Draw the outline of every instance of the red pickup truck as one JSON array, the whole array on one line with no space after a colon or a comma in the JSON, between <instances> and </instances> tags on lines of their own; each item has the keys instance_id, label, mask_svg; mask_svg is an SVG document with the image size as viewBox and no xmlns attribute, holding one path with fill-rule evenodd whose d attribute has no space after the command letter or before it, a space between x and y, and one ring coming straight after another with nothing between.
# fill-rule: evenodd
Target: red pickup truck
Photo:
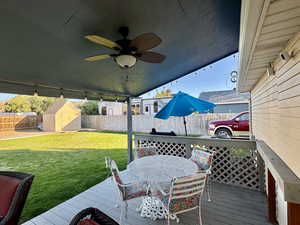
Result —
<instances>
[{"instance_id":1,"label":"red pickup truck","mask_svg":"<svg viewBox=\"0 0 300 225\"><path fill-rule=\"evenodd\" d=\"M243 112L234 117L233 119L229 120L225 120L213 121L209 123L208 130L208 134L211 136L223 137L242 136L249 136L249 112Z\"/></svg>"}]
</instances>

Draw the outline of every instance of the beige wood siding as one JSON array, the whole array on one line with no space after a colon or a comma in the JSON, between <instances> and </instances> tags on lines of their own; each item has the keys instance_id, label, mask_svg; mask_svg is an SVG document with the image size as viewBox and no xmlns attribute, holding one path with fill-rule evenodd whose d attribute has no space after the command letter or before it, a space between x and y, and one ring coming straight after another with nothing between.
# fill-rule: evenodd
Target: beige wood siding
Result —
<instances>
[{"instance_id":1,"label":"beige wood siding","mask_svg":"<svg viewBox=\"0 0 300 225\"><path fill-rule=\"evenodd\" d=\"M50 132L56 131L55 116L56 115L48 114L44 114L43 117L43 131Z\"/></svg>"},{"instance_id":2,"label":"beige wood siding","mask_svg":"<svg viewBox=\"0 0 300 225\"><path fill-rule=\"evenodd\" d=\"M238 89L243 92L251 90L266 71L266 68L270 62L274 61L282 49L286 46L287 42L297 34L300 30L300 0L265 0L263 6L260 6L262 1L258 0L245 0L242 2L253 3L253 9L248 7L250 11L248 12L255 17L248 18L249 22L246 24L242 24L241 30L244 31L244 40L240 38L241 44L240 48L241 56L241 69L244 73L239 76L239 85ZM251 27L255 29L256 33L251 43ZM242 12L242 16L247 17L249 14ZM251 50L244 48L248 46L251 46ZM243 8L247 9L246 3ZM255 16L252 10L256 12ZM259 16L260 20L256 21ZM251 58L247 59L246 55Z\"/></svg>"},{"instance_id":3,"label":"beige wood siding","mask_svg":"<svg viewBox=\"0 0 300 225\"><path fill-rule=\"evenodd\" d=\"M300 94L300 34L299 34L290 41L286 49L291 53L293 52L294 56L287 62L277 59L274 63L276 73L275 76L268 77L266 73L251 91L252 99L252 114L253 132L256 138L262 140L268 144L282 159L293 171L300 178Z\"/></svg>"}]
</instances>

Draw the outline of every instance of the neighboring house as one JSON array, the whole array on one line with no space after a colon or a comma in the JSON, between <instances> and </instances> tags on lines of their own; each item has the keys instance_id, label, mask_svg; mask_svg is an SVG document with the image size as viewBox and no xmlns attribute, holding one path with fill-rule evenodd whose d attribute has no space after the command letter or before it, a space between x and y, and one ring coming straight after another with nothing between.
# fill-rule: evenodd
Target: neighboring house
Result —
<instances>
[{"instance_id":1,"label":"neighboring house","mask_svg":"<svg viewBox=\"0 0 300 225\"><path fill-rule=\"evenodd\" d=\"M46 110L46 111L43 115L43 131L51 131L55 132L66 131L76 131L81 129L81 113L80 109L73 105L71 102L64 99L60 99L56 101Z\"/></svg>"},{"instance_id":2,"label":"neighboring house","mask_svg":"<svg viewBox=\"0 0 300 225\"><path fill-rule=\"evenodd\" d=\"M136 98L133 98L132 101L132 114L134 115L138 115L142 114L143 105L142 103L143 99L140 97Z\"/></svg>"},{"instance_id":3,"label":"neighboring house","mask_svg":"<svg viewBox=\"0 0 300 225\"><path fill-rule=\"evenodd\" d=\"M300 143L299 135L300 131L300 46L300 1L281 0L277 1L252 0L242 3L240 42L240 70L237 87L239 92L251 92L251 107L250 114L252 118L252 133L257 143L257 148L265 163L267 188L269 208L269 218L274 224L285 225L300 225L300 153L299 149Z\"/></svg>"},{"instance_id":4,"label":"neighboring house","mask_svg":"<svg viewBox=\"0 0 300 225\"><path fill-rule=\"evenodd\" d=\"M136 98L132 100L132 106L134 114L140 114L153 116L154 115L158 112L159 112L161 108L167 104L172 98L173 97L163 97L161 98L150 98L144 99L140 98Z\"/></svg>"},{"instance_id":5,"label":"neighboring house","mask_svg":"<svg viewBox=\"0 0 300 225\"><path fill-rule=\"evenodd\" d=\"M141 98L133 98L132 101L132 111L133 115L148 115L152 116L156 114L161 108L169 102L172 97L165 97L161 98L149 98L145 99ZM99 103L99 114L102 115L111 115L115 116L120 115L125 115L127 112L127 104L123 103L115 102L109 102L103 101Z\"/></svg>"},{"instance_id":6,"label":"neighboring house","mask_svg":"<svg viewBox=\"0 0 300 225\"><path fill-rule=\"evenodd\" d=\"M100 101L98 105L98 110L100 115L107 115L112 116L125 115L127 111L127 105L125 103L117 102Z\"/></svg>"},{"instance_id":7,"label":"neighboring house","mask_svg":"<svg viewBox=\"0 0 300 225\"><path fill-rule=\"evenodd\" d=\"M233 90L215 91L201 92L199 96L200 99L212 102L217 106L209 112L213 113L238 113L246 111L248 111L249 107L249 99L250 97L248 93L238 93L234 88Z\"/></svg>"}]
</instances>

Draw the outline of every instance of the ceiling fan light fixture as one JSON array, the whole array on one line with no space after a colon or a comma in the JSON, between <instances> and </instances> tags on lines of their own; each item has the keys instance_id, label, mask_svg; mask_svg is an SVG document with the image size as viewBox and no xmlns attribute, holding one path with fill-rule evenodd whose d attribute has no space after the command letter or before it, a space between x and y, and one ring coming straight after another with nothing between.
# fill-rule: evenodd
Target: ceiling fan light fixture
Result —
<instances>
[{"instance_id":1,"label":"ceiling fan light fixture","mask_svg":"<svg viewBox=\"0 0 300 225\"><path fill-rule=\"evenodd\" d=\"M119 66L121 66L123 68L129 68L135 65L137 60L136 57L135 57L131 55L120 55L116 57L115 60Z\"/></svg>"}]
</instances>

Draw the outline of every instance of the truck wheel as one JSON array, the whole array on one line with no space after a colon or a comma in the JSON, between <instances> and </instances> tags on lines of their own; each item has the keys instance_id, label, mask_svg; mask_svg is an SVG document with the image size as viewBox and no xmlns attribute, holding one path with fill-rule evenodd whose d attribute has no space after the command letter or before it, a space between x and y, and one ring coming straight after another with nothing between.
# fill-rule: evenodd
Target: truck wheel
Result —
<instances>
[{"instance_id":1,"label":"truck wheel","mask_svg":"<svg viewBox=\"0 0 300 225\"><path fill-rule=\"evenodd\" d=\"M229 129L225 128L219 128L215 133L216 136L218 137L227 138L232 136L232 135Z\"/></svg>"}]
</instances>

